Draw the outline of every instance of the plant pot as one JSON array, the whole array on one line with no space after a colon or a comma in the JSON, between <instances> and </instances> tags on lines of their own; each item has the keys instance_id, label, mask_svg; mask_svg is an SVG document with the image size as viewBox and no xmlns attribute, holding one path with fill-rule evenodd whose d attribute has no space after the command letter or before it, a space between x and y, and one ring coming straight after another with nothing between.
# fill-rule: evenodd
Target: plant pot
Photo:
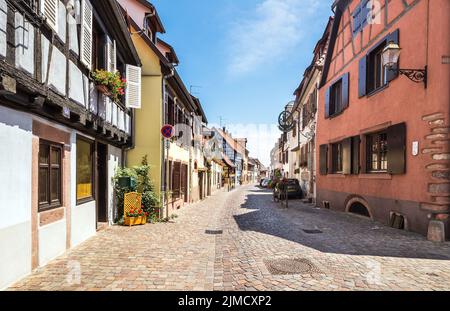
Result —
<instances>
[{"instance_id":1,"label":"plant pot","mask_svg":"<svg viewBox=\"0 0 450 311\"><path fill-rule=\"evenodd\" d=\"M101 94L102 94L106 96L110 96L111 94L107 86L106 85L98 84L97 83L96 88Z\"/></svg>"},{"instance_id":2,"label":"plant pot","mask_svg":"<svg viewBox=\"0 0 450 311\"><path fill-rule=\"evenodd\" d=\"M141 216L137 217L125 217L124 220L124 225L126 226L130 226L143 225L147 223L147 217L145 216Z\"/></svg>"}]
</instances>

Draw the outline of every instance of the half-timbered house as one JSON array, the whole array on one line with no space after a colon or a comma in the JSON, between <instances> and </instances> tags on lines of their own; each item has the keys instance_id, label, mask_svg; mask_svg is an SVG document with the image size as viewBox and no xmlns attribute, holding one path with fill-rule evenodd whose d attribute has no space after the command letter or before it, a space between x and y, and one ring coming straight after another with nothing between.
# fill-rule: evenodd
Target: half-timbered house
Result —
<instances>
[{"instance_id":1,"label":"half-timbered house","mask_svg":"<svg viewBox=\"0 0 450 311\"><path fill-rule=\"evenodd\" d=\"M122 164L124 151L133 144L133 108L140 107L140 60L131 40L124 18L115 0L90 1L83 0L0 0L0 212L0 247L4 250L0 254L0 288L4 287L94 235L97 229L115 221L112 179L116 167ZM110 93L94 83L93 74L98 68L110 72L119 72L122 77L128 80L123 96L112 97Z\"/></svg>"}]
</instances>

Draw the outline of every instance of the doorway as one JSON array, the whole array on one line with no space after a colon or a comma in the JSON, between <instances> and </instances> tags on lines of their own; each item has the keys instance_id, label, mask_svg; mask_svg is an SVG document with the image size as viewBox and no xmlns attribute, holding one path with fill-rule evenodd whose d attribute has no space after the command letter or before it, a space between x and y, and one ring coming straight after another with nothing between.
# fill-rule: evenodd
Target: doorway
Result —
<instances>
[{"instance_id":1,"label":"doorway","mask_svg":"<svg viewBox=\"0 0 450 311\"><path fill-rule=\"evenodd\" d=\"M97 142L97 199L97 229L101 229L103 227L107 225L108 221L108 199L107 201L108 193L108 177L107 152L108 148L107 145Z\"/></svg>"}]
</instances>

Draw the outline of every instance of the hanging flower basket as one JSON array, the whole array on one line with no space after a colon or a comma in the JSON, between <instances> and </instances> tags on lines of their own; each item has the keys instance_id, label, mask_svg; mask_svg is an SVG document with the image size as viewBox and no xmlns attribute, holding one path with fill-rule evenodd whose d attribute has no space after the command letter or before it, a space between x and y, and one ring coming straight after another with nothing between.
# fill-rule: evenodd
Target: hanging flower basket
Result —
<instances>
[{"instance_id":1,"label":"hanging flower basket","mask_svg":"<svg viewBox=\"0 0 450 311\"><path fill-rule=\"evenodd\" d=\"M97 90L101 93L105 95L110 97L115 101L119 100L125 93L125 89L127 81L123 79L118 71L114 72L111 72L103 70L96 70L91 74L96 86Z\"/></svg>"},{"instance_id":2,"label":"hanging flower basket","mask_svg":"<svg viewBox=\"0 0 450 311\"><path fill-rule=\"evenodd\" d=\"M108 86L100 84L97 84L96 87L97 90L102 94L106 96L111 96L111 94L108 88Z\"/></svg>"}]
</instances>

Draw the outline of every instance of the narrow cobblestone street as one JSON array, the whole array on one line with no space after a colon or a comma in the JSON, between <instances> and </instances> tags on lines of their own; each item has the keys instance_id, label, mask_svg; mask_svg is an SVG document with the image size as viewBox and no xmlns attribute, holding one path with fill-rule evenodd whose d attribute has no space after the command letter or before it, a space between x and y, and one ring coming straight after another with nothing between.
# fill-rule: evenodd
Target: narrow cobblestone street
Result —
<instances>
[{"instance_id":1,"label":"narrow cobblestone street","mask_svg":"<svg viewBox=\"0 0 450 311\"><path fill-rule=\"evenodd\" d=\"M180 210L176 219L169 223L130 228L115 226L104 231L13 286L9 290L450 290L450 244L434 244L417 234L395 230L359 217L316 208L293 201L287 210L272 201L271 193L253 186L246 186L229 193L221 191L202 202ZM269 271L269 262L278 259L294 259L310 268L297 274L277 275ZM78 281L75 271L82 272Z\"/></svg>"}]
</instances>

